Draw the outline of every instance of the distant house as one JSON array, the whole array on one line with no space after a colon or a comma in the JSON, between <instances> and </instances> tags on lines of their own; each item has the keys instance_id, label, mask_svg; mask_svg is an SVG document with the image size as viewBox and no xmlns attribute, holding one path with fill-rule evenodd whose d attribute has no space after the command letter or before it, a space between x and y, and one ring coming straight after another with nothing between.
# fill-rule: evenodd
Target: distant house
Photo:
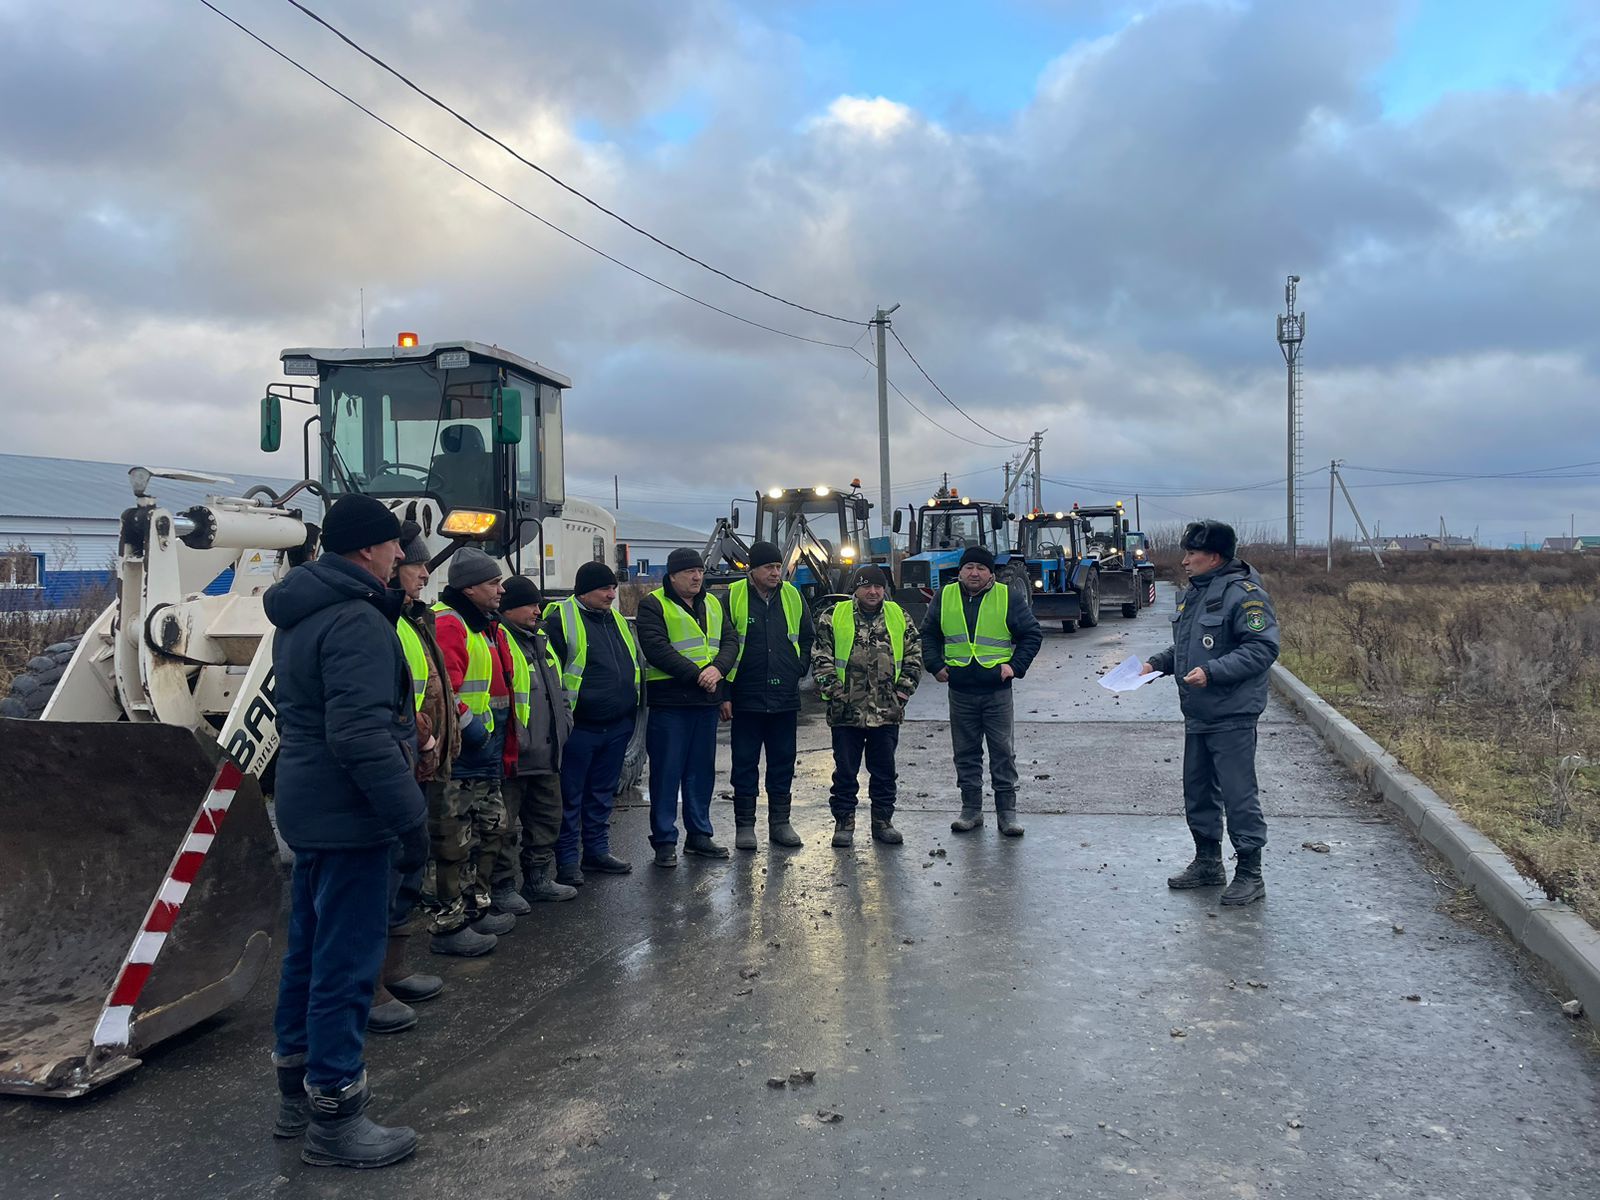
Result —
<instances>
[{"instance_id":1,"label":"distant house","mask_svg":"<svg viewBox=\"0 0 1600 1200\"><path fill-rule=\"evenodd\" d=\"M1585 535L1574 537L1556 537L1546 538L1540 546L1540 550L1562 552L1580 552L1600 551L1600 536Z\"/></svg>"},{"instance_id":2,"label":"distant house","mask_svg":"<svg viewBox=\"0 0 1600 1200\"><path fill-rule=\"evenodd\" d=\"M1449 535L1443 538L1436 535L1407 535L1398 537L1391 537L1382 542L1381 549L1386 552L1401 553L1422 553L1449 550L1475 549L1475 542L1472 538Z\"/></svg>"},{"instance_id":3,"label":"distant house","mask_svg":"<svg viewBox=\"0 0 1600 1200\"><path fill-rule=\"evenodd\" d=\"M682 547L703 551L710 533L642 516L625 510L608 509L617 521L617 544L627 546L630 577L638 579L659 579L664 577L666 561L672 550Z\"/></svg>"},{"instance_id":4,"label":"distant house","mask_svg":"<svg viewBox=\"0 0 1600 1200\"><path fill-rule=\"evenodd\" d=\"M0 611L70 608L111 582L117 558L121 513L135 503L126 464L0 454ZM235 496L260 483L281 493L296 481L218 472L233 481L225 486L158 479L150 490L166 508L181 509L203 503L208 495L222 491ZM224 593L231 583L231 570L206 590ZM317 509L316 498L306 495L304 507Z\"/></svg>"}]
</instances>

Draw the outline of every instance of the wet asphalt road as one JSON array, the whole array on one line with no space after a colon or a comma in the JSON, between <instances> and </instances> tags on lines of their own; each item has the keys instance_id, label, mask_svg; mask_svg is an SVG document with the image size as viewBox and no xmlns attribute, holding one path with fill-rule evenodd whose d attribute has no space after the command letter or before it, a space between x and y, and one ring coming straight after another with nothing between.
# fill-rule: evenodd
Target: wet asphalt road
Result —
<instances>
[{"instance_id":1,"label":"wet asphalt road","mask_svg":"<svg viewBox=\"0 0 1600 1200\"><path fill-rule=\"evenodd\" d=\"M1262 724L1260 765L1270 829L1267 902L1243 911L1219 910L1213 893L1170 893L1162 880L1188 857L1178 783L1182 733L1169 683L1116 700L1093 684L1097 670L1161 643L1167 595L1155 611L1069 636L1053 633L1017 699L1027 837L950 833L954 794L941 687L930 682L915 699L901 745L903 847L828 848L826 727L812 717L804 728L795 820L808 846L661 871L648 866L643 808L619 811L615 847L639 865L633 876L592 881L576 902L540 908L486 960L440 963L450 985L412 1032L368 1044L378 1117L416 1125L425 1142L411 1162L374 1174L303 1168L294 1146L271 1139L270 980L226 1016L160 1049L135 1073L70 1105L0 1098L0 1197L54 1196L803 1197L1464 1197L1592 1200L1600 1191L1600 1060L1542 983L1491 930L1445 911L1455 885L1276 702ZM814 1083L768 1088L794 1069L815 1070ZM713 816L731 840L731 806L719 800Z\"/></svg>"}]
</instances>

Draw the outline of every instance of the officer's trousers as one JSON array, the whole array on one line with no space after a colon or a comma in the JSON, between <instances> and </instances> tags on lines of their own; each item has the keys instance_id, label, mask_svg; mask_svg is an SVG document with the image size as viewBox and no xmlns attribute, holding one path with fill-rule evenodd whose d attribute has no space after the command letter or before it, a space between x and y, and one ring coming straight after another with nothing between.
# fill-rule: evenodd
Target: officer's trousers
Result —
<instances>
[{"instance_id":1,"label":"officer's trousers","mask_svg":"<svg viewBox=\"0 0 1600 1200\"><path fill-rule=\"evenodd\" d=\"M1194 836L1221 843L1225 828L1237 851L1257 850L1266 844L1266 826L1260 805L1255 764L1257 728L1253 725L1216 732L1200 732L1186 724L1183 776L1186 819Z\"/></svg>"},{"instance_id":2,"label":"officer's trousers","mask_svg":"<svg viewBox=\"0 0 1600 1200\"><path fill-rule=\"evenodd\" d=\"M387 944L392 878L390 845L364 849L296 851L292 874L291 907L275 1022L276 1054L283 1059L305 1054L307 1084L322 1090L335 1090L355 1080L362 1073L365 1030Z\"/></svg>"}]
</instances>

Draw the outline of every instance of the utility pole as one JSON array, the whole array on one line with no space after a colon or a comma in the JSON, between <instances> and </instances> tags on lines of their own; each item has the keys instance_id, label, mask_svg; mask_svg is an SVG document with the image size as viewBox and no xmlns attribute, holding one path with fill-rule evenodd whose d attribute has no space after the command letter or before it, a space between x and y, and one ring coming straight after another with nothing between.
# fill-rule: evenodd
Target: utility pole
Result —
<instances>
[{"instance_id":1,"label":"utility pole","mask_svg":"<svg viewBox=\"0 0 1600 1200\"><path fill-rule=\"evenodd\" d=\"M614 474L614 509L620 509L620 492L619 475Z\"/></svg>"},{"instance_id":2,"label":"utility pole","mask_svg":"<svg viewBox=\"0 0 1600 1200\"><path fill-rule=\"evenodd\" d=\"M888 379L886 359L886 332L889 325L888 317L901 306L897 302L887 310L878 306L873 322L876 337L880 467L880 535L890 536L893 507L890 468L888 396Z\"/></svg>"},{"instance_id":3,"label":"utility pole","mask_svg":"<svg viewBox=\"0 0 1600 1200\"><path fill-rule=\"evenodd\" d=\"M1137 492L1135 495L1135 508L1136 512L1135 519L1135 523L1138 529L1142 531L1143 527L1140 512L1140 496Z\"/></svg>"},{"instance_id":4,"label":"utility pole","mask_svg":"<svg viewBox=\"0 0 1600 1200\"><path fill-rule=\"evenodd\" d=\"M1305 331L1305 315L1295 311L1299 275L1289 275L1285 286L1286 313L1277 317L1277 339L1287 367L1287 535L1290 557L1295 557L1297 550L1299 523L1299 506L1297 502L1297 482L1302 445L1301 431L1302 397L1300 353Z\"/></svg>"},{"instance_id":5,"label":"utility pole","mask_svg":"<svg viewBox=\"0 0 1600 1200\"><path fill-rule=\"evenodd\" d=\"M1368 533L1366 527L1347 486L1340 475L1336 472L1335 477L1370 551L1373 555L1380 569L1384 569L1383 559L1372 537Z\"/></svg>"},{"instance_id":6,"label":"utility pole","mask_svg":"<svg viewBox=\"0 0 1600 1200\"><path fill-rule=\"evenodd\" d=\"M1333 566L1334 540L1334 531L1335 485L1338 479L1338 460L1330 460L1330 475L1328 515L1328 530L1326 572L1331 573Z\"/></svg>"},{"instance_id":7,"label":"utility pole","mask_svg":"<svg viewBox=\"0 0 1600 1200\"><path fill-rule=\"evenodd\" d=\"M1031 444L1033 463L1032 483L1033 489L1033 501L1032 510L1042 510L1042 470L1040 461L1043 431L1036 431L1031 438Z\"/></svg>"}]
</instances>

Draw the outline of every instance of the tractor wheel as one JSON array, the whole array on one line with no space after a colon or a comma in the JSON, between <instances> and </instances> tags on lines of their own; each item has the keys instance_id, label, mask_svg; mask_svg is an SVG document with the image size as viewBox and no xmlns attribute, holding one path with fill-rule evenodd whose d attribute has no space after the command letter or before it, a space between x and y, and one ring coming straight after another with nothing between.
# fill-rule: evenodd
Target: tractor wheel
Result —
<instances>
[{"instance_id":1,"label":"tractor wheel","mask_svg":"<svg viewBox=\"0 0 1600 1200\"><path fill-rule=\"evenodd\" d=\"M1123 618L1136 618L1138 614L1140 606L1136 603L1129 603L1121 606L1121 610Z\"/></svg>"},{"instance_id":2,"label":"tractor wheel","mask_svg":"<svg viewBox=\"0 0 1600 1200\"><path fill-rule=\"evenodd\" d=\"M616 789L620 793L640 790L646 764L645 735L647 713L646 706L641 705L637 714L635 728L625 753L623 766Z\"/></svg>"},{"instance_id":3,"label":"tractor wheel","mask_svg":"<svg viewBox=\"0 0 1600 1200\"><path fill-rule=\"evenodd\" d=\"M1009 588L1031 597L1033 590L1025 561L1020 558L1014 558L999 572L998 580Z\"/></svg>"},{"instance_id":4,"label":"tractor wheel","mask_svg":"<svg viewBox=\"0 0 1600 1200\"><path fill-rule=\"evenodd\" d=\"M1099 622L1100 613L1099 582L1098 575L1091 573L1080 595L1080 612L1079 623L1084 628L1094 628Z\"/></svg>"},{"instance_id":5,"label":"tractor wheel","mask_svg":"<svg viewBox=\"0 0 1600 1200\"><path fill-rule=\"evenodd\" d=\"M0 700L0 717L34 719L40 717L80 642L82 635L78 635L47 647L28 661L24 668L13 677L9 696Z\"/></svg>"}]
</instances>

